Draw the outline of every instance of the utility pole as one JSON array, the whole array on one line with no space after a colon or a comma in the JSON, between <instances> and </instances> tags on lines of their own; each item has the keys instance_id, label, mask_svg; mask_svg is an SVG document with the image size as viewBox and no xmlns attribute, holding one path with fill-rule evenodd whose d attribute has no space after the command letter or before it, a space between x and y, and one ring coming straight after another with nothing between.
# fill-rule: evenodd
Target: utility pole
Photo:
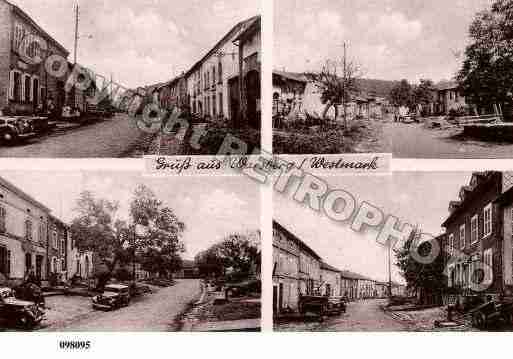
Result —
<instances>
[{"instance_id":1,"label":"utility pole","mask_svg":"<svg viewBox=\"0 0 513 359\"><path fill-rule=\"evenodd\" d=\"M77 63L77 57L78 39L79 35L78 34L79 12L79 6L78 1L75 5L75 28L74 47L74 65L78 64Z\"/></svg>"},{"instance_id":2,"label":"utility pole","mask_svg":"<svg viewBox=\"0 0 513 359\"><path fill-rule=\"evenodd\" d=\"M343 47L344 51L343 68L343 108L344 124L344 128L347 129L347 117L346 108L346 84L347 78L346 74L347 69L346 50L346 42L344 42Z\"/></svg>"},{"instance_id":3,"label":"utility pole","mask_svg":"<svg viewBox=\"0 0 513 359\"><path fill-rule=\"evenodd\" d=\"M388 251L388 279L389 293L389 297L393 296L392 295L392 287L391 268L391 243L389 240Z\"/></svg>"}]
</instances>

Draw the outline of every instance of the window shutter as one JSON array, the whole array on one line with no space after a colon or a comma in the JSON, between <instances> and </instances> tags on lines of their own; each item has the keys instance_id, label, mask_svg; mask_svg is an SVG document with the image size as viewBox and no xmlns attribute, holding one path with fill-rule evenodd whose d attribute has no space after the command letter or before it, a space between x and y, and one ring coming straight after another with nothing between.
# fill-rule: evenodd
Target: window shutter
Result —
<instances>
[{"instance_id":1,"label":"window shutter","mask_svg":"<svg viewBox=\"0 0 513 359\"><path fill-rule=\"evenodd\" d=\"M7 252L7 256L6 273L8 278L10 278L11 268L11 252L9 249Z\"/></svg>"},{"instance_id":2,"label":"window shutter","mask_svg":"<svg viewBox=\"0 0 513 359\"><path fill-rule=\"evenodd\" d=\"M14 100L14 84L15 86L14 77L14 71L11 70L10 72L9 81L9 100Z\"/></svg>"},{"instance_id":3,"label":"window shutter","mask_svg":"<svg viewBox=\"0 0 513 359\"><path fill-rule=\"evenodd\" d=\"M20 76L21 88L21 95L20 93L21 102L25 101L25 76Z\"/></svg>"}]
</instances>

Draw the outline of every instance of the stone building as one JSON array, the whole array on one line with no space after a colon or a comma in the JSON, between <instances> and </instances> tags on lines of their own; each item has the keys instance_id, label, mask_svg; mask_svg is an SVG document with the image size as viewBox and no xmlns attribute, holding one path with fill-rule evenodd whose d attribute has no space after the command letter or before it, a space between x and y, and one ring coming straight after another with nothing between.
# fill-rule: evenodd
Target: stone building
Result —
<instances>
[{"instance_id":1,"label":"stone building","mask_svg":"<svg viewBox=\"0 0 513 359\"><path fill-rule=\"evenodd\" d=\"M315 294L319 295L321 280L321 258L307 245L296 236L277 222L273 220L273 310L275 315L290 311L297 311L298 307L298 303L300 295L311 295Z\"/></svg>"},{"instance_id":2,"label":"stone building","mask_svg":"<svg viewBox=\"0 0 513 359\"><path fill-rule=\"evenodd\" d=\"M321 276L320 280L321 284L320 289L320 294L326 296L341 296L341 275L340 277L341 272L340 270L328 264L323 261L321 264Z\"/></svg>"},{"instance_id":3,"label":"stone building","mask_svg":"<svg viewBox=\"0 0 513 359\"><path fill-rule=\"evenodd\" d=\"M45 59L51 55L58 55L65 60L70 53L63 46L43 29L25 12L18 7L4 0L0 0L0 110L16 114L31 114L40 106L46 105L46 100L50 99L60 109L65 103L66 98L65 89L65 82L68 71L66 62L62 62L63 74L61 78L54 77L45 70Z\"/></svg>"},{"instance_id":4,"label":"stone building","mask_svg":"<svg viewBox=\"0 0 513 359\"><path fill-rule=\"evenodd\" d=\"M64 281L68 279L68 267L69 263L68 240L70 236L69 226L53 215L49 215L48 218L47 253L47 271L49 275L49 280L52 275L59 281Z\"/></svg>"},{"instance_id":5,"label":"stone building","mask_svg":"<svg viewBox=\"0 0 513 359\"><path fill-rule=\"evenodd\" d=\"M485 283L490 278L489 283L479 290L479 294L486 294L494 296L511 292L513 283L512 266L512 229L513 213L512 209L513 173L507 172L489 171L485 172L474 172L468 184L461 185L458 199L449 203L449 215L442 225L445 229L444 244L444 261L448 276L448 286L454 295L467 295L475 292L475 284ZM483 264L486 272L482 272Z\"/></svg>"},{"instance_id":6,"label":"stone building","mask_svg":"<svg viewBox=\"0 0 513 359\"><path fill-rule=\"evenodd\" d=\"M37 278L41 280L47 280L47 229L50 211L47 207L11 183L0 177L0 271L6 278L20 283L29 271L33 271Z\"/></svg>"},{"instance_id":7,"label":"stone building","mask_svg":"<svg viewBox=\"0 0 513 359\"><path fill-rule=\"evenodd\" d=\"M185 78L190 109L193 114L206 119L224 119L237 123L242 118L247 119L249 125L257 127L260 121L259 117L260 109L260 65L261 59L260 16L256 16L237 24L202 58L192 66L190 70L185 73Z\"/></svg>"}]
</instances>

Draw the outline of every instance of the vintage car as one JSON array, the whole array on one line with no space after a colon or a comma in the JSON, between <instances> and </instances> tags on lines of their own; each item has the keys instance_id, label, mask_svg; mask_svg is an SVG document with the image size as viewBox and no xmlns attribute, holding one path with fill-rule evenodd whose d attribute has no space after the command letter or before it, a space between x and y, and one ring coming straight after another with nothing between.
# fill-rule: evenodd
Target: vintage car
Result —
<instances>
[{"instance_id":1,"label":"vintage car","mask_svg":"<svg viewBox=\"0 0 513 359\"><path fill-rule=\"evenodd\" d=\"M10 324L26 329L32 329L44 319L44 311L36 304L34 302L26 301L15 298L14 291L10 288L0 288L0 320L5 321Z\"/></svg>"},{"instance_id":2,"label":"vintage car","mask_svg":"<svg viewBox=\"0 0 513 359\"><path fill-rule=\"evenodd\" d=\"M14 117L2 116L0 119L0 140L4 143L10 144L14 143L19 140L35 136L36 132L34 128L34 121L27 117Z\"/></svg>"},{"instance_id":3,"label":"vintage car","mask_svg":"<svg viewBox=\"0 0 513 359\"><path fill-rule=\"evenodd\" d=\"M479 329L485 329L492 325L509 325L513 324L513 303L509 302L501 301L497 301L491 300L477 307L470 311L472 318L472 325Z\"/></svg>"},{"instance_id":4,"label":"vintage car","mask_svg":"<svg viewBox=\"0 0 513 359\"><path fill-rule=\"evenodd\" d=\"M346 312L346 304L344 298L342 297L316 296L312 295L302 295L299 300L299 311L302 315L306 315L307 313L311 313L322 317L326 315L339 315Z\"/></svg>"},{"instance_id":5,"label":"vintage car","mask_svg":"<svg viewBox=\"0 0 513 359\"><path fill-rule=\"evenodd\" d=\"M104 309L109 310L119 308L123 306L128 306L130 301L130 290L127 285L117 284L109 284L104 287L103 293L92 298L93 308L98 309Z\"/></svg>"}]
</instances>

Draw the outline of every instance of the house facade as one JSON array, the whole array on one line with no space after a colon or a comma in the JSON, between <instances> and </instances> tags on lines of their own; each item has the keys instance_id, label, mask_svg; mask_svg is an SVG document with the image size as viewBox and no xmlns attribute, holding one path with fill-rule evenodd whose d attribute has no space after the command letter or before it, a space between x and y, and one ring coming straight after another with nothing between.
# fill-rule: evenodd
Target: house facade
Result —
<instances>
[{"instance_id":1,"label":"house facade","mask_svg":"<svg viewBox=\"0 0 513 359\"><path fill-rule=\"evenodd\" d=\"M345 296L350 300L354 300L358 299L358 279L361 275L346 270L342 270L340 274L341 282L341 296Z\"/></svg>"},{"instance_id":2,"label":"house facade","mask_svg":"<svg viewBox=\"0 0 513 359\"><path fill-rule=\"evenodd\" d=\"M463 95L457 82L453 81L447 81L436 84L433 90L433 99L434 101L430 109L431 113L447 115L452 111L456 111L464 109L468 106L464 95Z\"/></svg>"},{"instance_id":3,"label":"house facade","mask_svg":"<svg viewBox=\"0 0 513 359\"><path fill-rule=\"evenodd\" d=\"M448 277L448 286L454 293L465 295L473 292L474 286L489 277L491 281L481 293L496 296L511 291L512 279L511 268L512 264L511 253L512 242L511 227L512 217L510 196L513 185L513 173L507 172L487 171L489 172L474 172L468 184L461 187L458 200L449 202L449 216L443 224L446 232L444 238L444 261ZM487 273L482 272L483 265Z\"/></svg>"},{"instance_id":4,"label":"house facade","mask_svg":"<svg viewBox=\"0 0 513 359\"><path fill-rule=\"evenodd\" d=\"M187 94L187 86L186 81L183 74L162 85L158 87L158 102L160 107L165 110L170 111L175 107L180 109L183 111L188 109L189 102Z\"/></svg>"},{"instance_id":5,"label":"house facade","mask_svg":"<svg viewBox=\"0 0 513 359\"><path fill-rule=\"evenodd\" d=\"M260 17L256 16L237 24L199 61L184 75L191 114L208 119L223 119L236 122L245 117L251 125L255 125L255 114L260 112L260 64L261 60Z\"/></svg>"},{"instance_id":6,"label":"house facade","mask_svg":"<svg viewBox=\"0 0 513 359\"><path fill-rule=\"evenodd\" d=\"M277 222L273 220L273 308L275 316L288 311L296 311L298 308L298 303L300 295L320 295L321 285L321 258L307 245L296 236Z\"/></svg>"},{"instance_id":7,"label":"house facade","mask_svg":"<svg viewBox=\"0 0 513 359\"><path fill-rule=\"evenodd\" d=\"M341 296L341 281L340 270L328 264L323 261L320 266L321 270L320 282L321 282L320 290L320 295L329 296Z\"/></svg>"},{"instance_id":8,"label":"house facade","mask_svg":"<svg viewBox=\"0 0 513 359\"><path fill-rule=\"evenodd\" d=\"M59 281L66 281L68 278L68 267L69 263L68 240L70 237L69 226L57 218L52 215L49 215L48 219L47 252L47 271L50 279L52 276Z\"/></svg>"},{"instance_id":9,"label":"house facade","mask_svg":"<svg viewBox=\"0 0 513 359\"><path fill-rule=\"evenodd\" d=\"M62 78L57 78L48 73L45 69L45 61L32 61L37 58L44 59L50 55L58 55L65 59L70 53L36 23L33 19L18 7L4 0L0 0L0 85L0 109L15 114L31 114L40 106L44 107L49 99L59 108L65 104L66 97L65 90L65 83L67 72L66 67Z\"/></svg>"},{"instance_id":10,"label":"house facade","mask_svg":"<svg viewBox=\"0 0 513 359\"><path fill-rule=\"evenodd\" d=\"M47 229L50 210L45 206L9 182L0 177L0 271L7 279L20 282L31 270L39 280L47 280L47 255L46 251L47 241Z\"/></svg>"}]
</instances>

